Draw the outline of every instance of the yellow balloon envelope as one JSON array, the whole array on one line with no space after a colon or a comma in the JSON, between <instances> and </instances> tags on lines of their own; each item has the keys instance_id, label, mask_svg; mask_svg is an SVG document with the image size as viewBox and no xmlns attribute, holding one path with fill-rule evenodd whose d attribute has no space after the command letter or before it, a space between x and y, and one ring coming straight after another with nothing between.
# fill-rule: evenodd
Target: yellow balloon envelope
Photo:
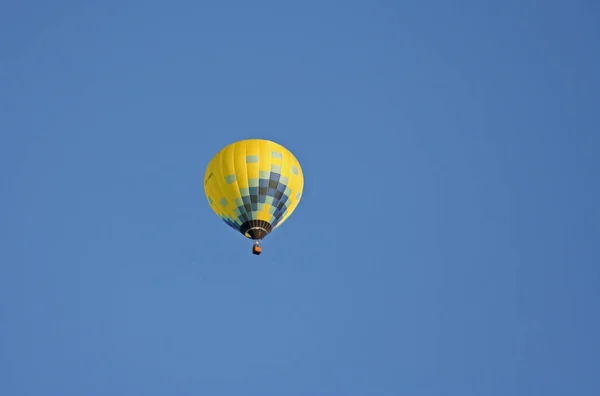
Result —
<instances>
[{"instance_id":1,"label":"yellow balloon envelope","mask_svg":"<svg viewBox=\"0 0 600 396\"><path fill-rule=\"evenodd\" d=\"M222 149L209 163L204 180L205 192L210 205L216 214L222 218L224 222L248 238L254 240L253 253L260 254L262 250L259 242L275 229L283 224L296 208L302 196L304 181L302 169L296 157L286 148L272 141L260 139L249 139L236 142Z\"/></svg>"}]
</instances>

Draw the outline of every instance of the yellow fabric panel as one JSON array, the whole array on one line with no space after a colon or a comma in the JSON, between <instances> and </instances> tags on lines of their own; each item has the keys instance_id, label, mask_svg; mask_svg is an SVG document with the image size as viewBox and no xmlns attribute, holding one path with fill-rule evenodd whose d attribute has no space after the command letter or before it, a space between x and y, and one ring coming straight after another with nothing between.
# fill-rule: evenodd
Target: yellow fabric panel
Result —
<instances>
[{"instance_id":1,"label":"yellow fabric panel","mask_svg":"<svg viewBox=\"0 0 600 396\"><path fill-rule=\"evenodd\" d=\"M273 161L270 154L272 145L271 141L263 141L265 140L259 142L259 172L263 172L263 174L270 172ZM271 205L267 203L263 203L258 206L262 206L262 209L259 208L258 217L259 220L268 221L270 224L272 216L269 211L270 211Z\"/></svg>"},{"instance_id":2,"label":"yellow fabric panel","mask_svg":"<svg viewBox=\"0 0 600 396\"><path fill-rule=\"evenodd\" d=\"M259 175L259 162L252 162L248 161L249 157L258 157L258 160L260 160L260 143L256 140L250 140L245 144L246 152L246 160L245 158L247 169L247 178L249 182L252 179L258 179Z\"/></svg>"},{"instance_id":3,"label":"yellow fabric panel","mask_svg":"<svg viewBox=\"0 0 600 396\"><path fill-rule=\"evenodd\" d=\"M246 162L246 149L245 145L239 143L235 143L230 146L234 152L234 157L230 160L233 162L239 188L248 188L248 182Z\"/></svg>"},{"instance_id":4,"label":"yellow fabric panel","mask_svg":"<svg viewBox=\"0 0 600 396\"><path fill-rule=\"evenodd\" d=\"M220 181L224 180L226 175L233 173L234 170L232 161L227 160L233 155L233 147L228 147L217 154L207 171L208 175L212 175L210 181L206 186L206 194L211 197L212 201L211 206L216 213L221 216L229 216L236 220L235 207L235 198L240 198L240 191L236 183L228 184ZM225 206L221 201L223 197L228 201Z\"/></svg>"},{"instance_id":5,"label":"yellow fabric panel","mask_svg":"<svg viewBox=\"0 0 600 396\"><path fill-rule=\"evenodd\" d=\"M284 159L285 164L281 173L289 177L288 185L292 192L290 199L291 202L288 206L287 212L275 227L276 228L283 224L295 210L302 196L304 184L304 177L301 166L295 156L287 149L283 148L285 150ZM292 167L297 167L298 175L294 174L292 171ZM299 198L296 197L299 192Z\"/></svg>"}]
</instances>

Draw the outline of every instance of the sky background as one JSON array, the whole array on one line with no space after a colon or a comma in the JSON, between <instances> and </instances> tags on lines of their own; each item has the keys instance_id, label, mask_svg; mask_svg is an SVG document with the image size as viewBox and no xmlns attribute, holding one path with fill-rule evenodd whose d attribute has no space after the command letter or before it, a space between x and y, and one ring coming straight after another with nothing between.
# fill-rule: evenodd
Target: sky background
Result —
<instances>
[{"instance_id":1,"label":"sky background","mask_svg":"<svg viewBox=\"0 0 600 396\"><path fill-rule=\"evenodd\" d=\"M425 1L171 1L43 1L3 2L0 8L0 394L4 396L261 395L421 396L600 395L599 243L600 3L588 0ZM210 160L223 146L244 138L268 138L284 145L298 157L305 174L305 195L292 217L265 240L261 257L251 255L251 242L233 231L211 211L203 191L203 175Z\"/></svg>"}]
</instances>

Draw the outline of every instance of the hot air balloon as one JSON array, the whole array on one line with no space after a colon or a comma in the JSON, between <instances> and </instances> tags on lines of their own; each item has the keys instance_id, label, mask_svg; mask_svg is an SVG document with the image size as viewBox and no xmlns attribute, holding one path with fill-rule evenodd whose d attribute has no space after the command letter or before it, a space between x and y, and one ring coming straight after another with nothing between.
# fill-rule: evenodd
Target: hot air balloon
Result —
<instances>
[{"instance_id":1,"label":"hot air balloon","mask_svg":"<svg viewBox=\"0 0 600 396\"><path fill-rule=\"evenodd\" d=\"M253 240L252 252L257 256L262 252L261 241L275 229L282 225L294 211L301 199L304 185L303 172L297 159L289 150L277 143L261 139L249 139L232 143L221 150L210 162L205 173L204 184L205 192L209 203L214 212L228 225L246 237Z\"/></svg>"}]
</instances>

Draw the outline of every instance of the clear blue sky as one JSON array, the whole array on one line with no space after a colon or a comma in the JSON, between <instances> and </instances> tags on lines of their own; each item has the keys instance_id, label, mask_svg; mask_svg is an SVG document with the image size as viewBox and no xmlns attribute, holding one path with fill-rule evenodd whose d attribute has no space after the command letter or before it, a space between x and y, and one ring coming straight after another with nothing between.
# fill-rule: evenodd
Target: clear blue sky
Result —
<instances>
[{"instance_id":1,"label":"clear blue sky","mask_svg":"<svg viewBox=\"0 0 600 396\"><path fill-rule=\"evenodd\" d=\"M0 8L0 395L7 396L257 395L261 396L366 395L457 396L558 395L600 395L599 244L600 7L594 1L305 1L41 2L5 2ZM299 207L285 224L265 240L263 256L252 256L250 242L229 228L211 211L203 192L203 173L212 156L230 142L255 136L280 142L297 155L306 175L305 193Z\"/></svg>"}]
</instances>

